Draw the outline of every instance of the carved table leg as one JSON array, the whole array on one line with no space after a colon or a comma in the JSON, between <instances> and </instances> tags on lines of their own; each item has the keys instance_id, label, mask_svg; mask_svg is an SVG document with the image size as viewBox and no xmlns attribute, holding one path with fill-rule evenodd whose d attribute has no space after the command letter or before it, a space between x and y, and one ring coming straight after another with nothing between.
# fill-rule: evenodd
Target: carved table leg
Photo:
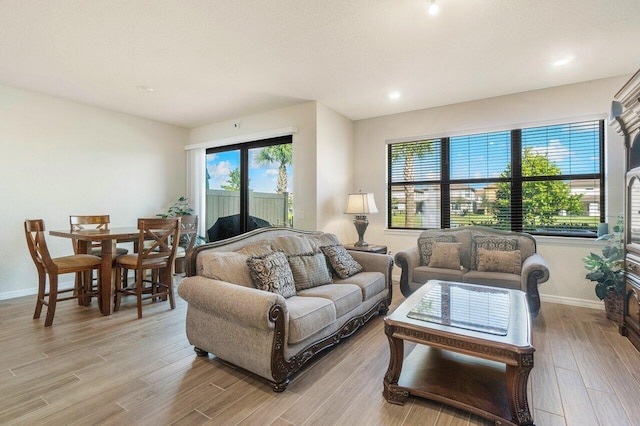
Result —
<instances>
[{"instance_id":1,"label":"carved table leg","mask_svg":"<svg viewBox=\"0 0 640 426\"><path fill-rule=\"evenodd\" d=\"M393 337L393 327L385 323L385 333L388 337L390 348L390 357L388 369L385 375L383 382L384 387L383 391L383 395L388 402L399 405L403 405L407 400L409 395L407 391L398 389L398 381L401 373L404 356L404 340Z\"/></svg>"},{"instance_id":2,"label":"carved table leg","mask_svg":"<svg viewBox=\"0 0 640 426\"><path fill-rule=\"evenodd\" d=\"M529 409L527 397L527 383L529 374L533 366L533 353L520 355L519 366L506 365L506 382L508 399L513 421L519 425L533 425L533 419Z\"/></svg>"}]
</instances>

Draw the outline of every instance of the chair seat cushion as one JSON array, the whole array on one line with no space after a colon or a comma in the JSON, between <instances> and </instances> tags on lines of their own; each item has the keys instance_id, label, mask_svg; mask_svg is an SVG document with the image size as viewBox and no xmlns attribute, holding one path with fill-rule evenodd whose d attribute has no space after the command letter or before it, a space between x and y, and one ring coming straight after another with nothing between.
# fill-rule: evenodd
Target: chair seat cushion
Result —
<instances>
[{"instance_id":1,"label":"chair seat cushion","mask_svg":"<svg viewBox=\"0 0 640 426\"><path fill-rule=\"evenodd\" d=\"M461 282L476 284L487 285L505 288L516 289L521 289L521 276L519 275L501 272L483 272L475 270L465 273Z\"/></svg>"},{"instance_id":2,"label":"chair seat cushion","mask_svg":"<svg viewBox=\"0 0 640 426\"><path fill-rule=\"evenodd\" d=\"M437 268L425 266L419 266L414 269L413 276L413 281L418 282L426 282L431 279L438 279L448 281L462 281L462 278L468 270L464 269L453 269Z\"/></svg>"},{"instance_id":3,"label":"chair seat cushion","mask_svg":"<svg viewBox=\"0 0 640 426\"><path fill-rule=\"evenodd\" d=\"M72 269L80 267L86 267L100 265L102 261L100 257L95 256L87 254L77 254L68 256L60 257L52 259L55 265L61 270L66 269Z\"/></svg>"},{"instance_id":4,"label":"chair seat cushion","mask_svg":"<svg viewBox=\"0 0 640 426\"><path fill-rule=\"evenodd\" d=\"M386 286L385 276L380 272L373 271L369 272L365 271L356 274L348 278L334 280L334 284L352 284L358 286L362 293L362 300L366 301L372 298L376 295L385 290Z\"/></svg>"},{"instance_id":5,"label":"chair seat cushion","mask_svg":"<svg viewBox=\"0 0 640 426\"><path fill-rule=\"evenodd\" d=\"M310 297L292 296L286 300L289 317L289 336L288 340L289 344L295 344L311 336L329 325L337 319L335 305L331 300L321 297Z\"/></svg>"},{"instance_id":6,"label":"chair seat cushion","mask_svg":"<svg viewBox=\"0 0 640 426\"><path fill-rule=\"evenodd\" d=\"M122 266L132 269L137 267L138 259L138 254L128 254L126 255L118 256L116 259L116 263L118 266ZM167 265L167 260L166 256L161 258L155 258L145 259L142 266L151 267L156 267L160 265Z\"/></svg>"},{"instance_id":7,"label":"chair seat cushion","mask_svg":"<svg viewBox=\"0 0 640 426\"><path fill-rule=\"evenodd\" d=\"M128 254L128 249L119 247L117 247L116 250L115 255L118 256ZM91 255L100 257L102 253L102 248L95 248L91 250Z\"/></svg>"},{"instance_id":8,"label":"chair seat cushion","mask_svg":"<svg viewBox=\"0 0 640 426\"><path fill-rule=\"evenodd\" d=\"M322 297L330 300L335 304L336 316L339 317L359 306L362 301L362 294L360 289L357 285L349 284L327 284L303 290L297 292L298 296L305 297Z\"/></svg>"}]
</instances>

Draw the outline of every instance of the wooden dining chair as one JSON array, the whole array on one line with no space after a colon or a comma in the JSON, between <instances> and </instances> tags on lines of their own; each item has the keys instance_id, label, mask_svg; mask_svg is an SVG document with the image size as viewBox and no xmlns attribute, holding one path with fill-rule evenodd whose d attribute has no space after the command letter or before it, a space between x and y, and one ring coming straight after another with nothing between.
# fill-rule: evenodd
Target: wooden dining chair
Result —
<instances>
[{"instance_id":1,"label":"wooden dining chair","mask_svg":"<svg viewBox=\"0 0 640 426\"><path fill-rule=\"evenodd\" d=\"M173 289L172 267L174 262L179 242L181 218L138 218L138 226L139 234L138 245L139 249L138 253L120 256L115 259L116 273L116 283L114 311L119 311L122 295L135 295L137 299L138 318L142 318L142 301L150 298L154 301L161 299L169 298L171 310L175 308ZM134 269L136 273L135 282L130 285L122 279L124 270ZM144 273L149 270L159 272L152 273L149 279Z\"/></svg>"},{"instance_id":2,"label":"wooden dining chair","mask_svg":"<svg viewBox=\"0 0 640 426\"><path fill-rule=\"evenodd\" d=\"M90 229L105 230L109 230L110 219L110 215L71 215L69 218L71 232L76 231ZM101 242L95 242L90 245L88 253L97 256L101 256ZM127 254L128 250L125 248L117 247L115 255ZM74 253L78 254L79 244L79 240L72 240L74 249Z\"/></svg>"},{"instance_id":3,"label":"wooden dining chair","mask_svg":"<svg viewBox=\"0 0 640 426\"><path fill-rule=\"evenodd\" d=\"M198 215L185 215L181 217L180 242L178 249L177 247L176 258L174 264L174 274L179 270L184 272L185 266L184 264L187 252L193 249L197 239L198 225Z\"/></svg>"},{"instance_id":4,"label":"wooden dining chair","mask_svg":"<svg viewBox=\"0 0 640 426\"><path fill-rule=\"evenodd\" d=\"M42 219L24 221L24 226L27 243L31 256L37 268L39 280L37 302L33 319L39 319L44 304L48 307L45 323L45 327L52 326L57 302L73 299L80 299L82 305L86 304L86 295L83 285L84 279L76 279L74 288L62 290L58 288L58 276L71 273L82 274L92 274L93 270L97 270L100 277L101 258L88 254L77 254L55 258L51 257L45 239L45 225ZM73 292L73 296L59 297L61 293ZM49 287L48 292L46 287L47 275L49 279ZM98 290L101 285L98 280Z\"/></svg>"}]
</instances>

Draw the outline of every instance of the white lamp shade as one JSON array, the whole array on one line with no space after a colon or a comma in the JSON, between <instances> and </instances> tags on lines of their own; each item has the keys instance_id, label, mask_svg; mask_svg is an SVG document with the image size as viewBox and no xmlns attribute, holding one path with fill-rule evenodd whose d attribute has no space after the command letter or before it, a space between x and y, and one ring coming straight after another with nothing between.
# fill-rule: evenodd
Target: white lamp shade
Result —
<instances>
[{"instance_id":1,"label":"white lamp shade","mask_svg":"<svg viewBox=\"0 0 640 426\"><path fill-rule=\"evenodd\" d=\"M348 195L347 206L345 213L350 214L365 214L378 213L378 210L376 206L373 193L357 193Z\"/></svg>"}]
</instances>

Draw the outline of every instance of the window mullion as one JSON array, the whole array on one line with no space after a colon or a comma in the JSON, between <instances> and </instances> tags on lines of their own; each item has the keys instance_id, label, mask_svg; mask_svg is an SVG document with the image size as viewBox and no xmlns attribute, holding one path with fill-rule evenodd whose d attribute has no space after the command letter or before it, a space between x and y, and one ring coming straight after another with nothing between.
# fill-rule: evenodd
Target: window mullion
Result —
<instances>
[{"instance_id":1,"label":"window mullion","mask_svg":"<svg viewBox=\"0 0 640 426\"><path fill-rule=\"evenodd\" d=\"M450 138L441 138L441 162L440 169L442 185L441 186L441 228L443 229L451 227L451 208L450 203L451 199L450 188L451 188L450 181Z\"/></svg>"},{"instance_id":2,"label":"window mullion","mask_svg":"<svg viewBox=\"0 0 640 426\"><path fill-rule=\"evenodd\" d=\"M521 130L517 129L511 131L511 198L510 202L511 206L511 230L521 232L523 227L522 194L522 143Z\"/></svg>"}]
</instances>

